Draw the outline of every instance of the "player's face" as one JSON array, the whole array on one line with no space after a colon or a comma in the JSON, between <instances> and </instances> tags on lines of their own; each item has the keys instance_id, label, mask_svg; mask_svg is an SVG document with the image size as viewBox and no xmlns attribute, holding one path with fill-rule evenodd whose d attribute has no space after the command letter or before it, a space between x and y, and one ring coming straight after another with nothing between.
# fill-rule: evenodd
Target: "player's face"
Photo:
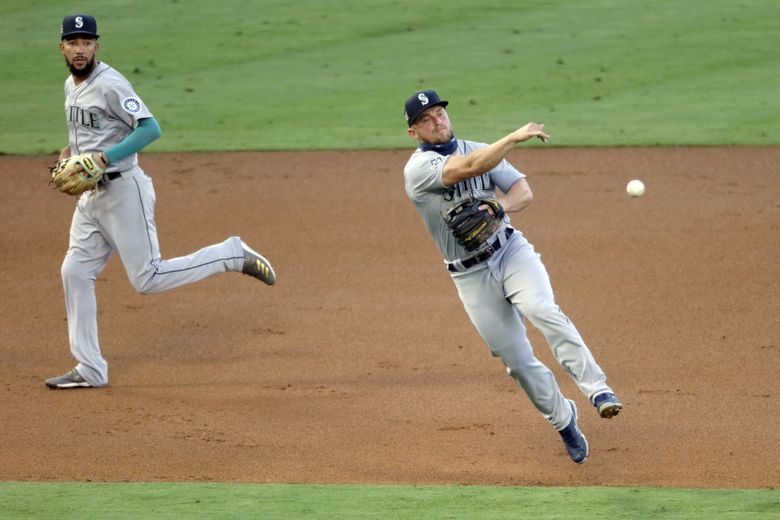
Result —
<instances>
[{"instance_id":1,"label":"player's face","mask_svg":"<svg viewBox=\"0 0 780 520\"><path fill-rule=\"evenodd\" d=\"M453 138L452 126L445 108L439 105L428 109L422 113L413 125L408 130L409 135L413 138L429 144L441 144L449 142Z\"/></svg>"},{"instance_id":2,"label":"player's face","mask_svg":"<svg viewBox=\"0 0 780 520\"><path fill-rule=\"evenodd\" d=\"M80 78L88 76L94 68L95 64L95 59L99 46L97 39L76 37L76 38L62 40L60 44L60 49L71 72L74 76Z\"/></svg>"}]
</instances>

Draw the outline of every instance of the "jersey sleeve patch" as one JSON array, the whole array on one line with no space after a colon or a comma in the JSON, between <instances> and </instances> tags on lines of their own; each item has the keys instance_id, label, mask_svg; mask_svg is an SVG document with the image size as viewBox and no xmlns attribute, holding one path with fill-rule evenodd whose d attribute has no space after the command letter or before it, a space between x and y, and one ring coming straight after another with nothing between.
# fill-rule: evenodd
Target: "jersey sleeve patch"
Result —
<instances>
[{"instance_id":1,"label":"jersey sleeve patch","mask_svg":"<svg viewBox=\"0 0 780 520\"><path fill-rule=\"evenodd\" d=\"M143 106L139 98L133 97L127 97L122 100L122 107L127 113L132 114L136 114L140 112Z\"/></svg>"},{"instance_id":2,"label":"jersey sleeve patch","mask_svg":"<svg viewBox=\"0 0 780 520\"><path fill-rule=\"evenodd\" d=\"M444 164L448 158L445 158L440 155L433 152L415 152L410 159L405 168L405 181L407 192L411 199L416 201L426 197L431 193L437 193L444 188L442 181L442 175Z\"/></svg>"}]
</instances>

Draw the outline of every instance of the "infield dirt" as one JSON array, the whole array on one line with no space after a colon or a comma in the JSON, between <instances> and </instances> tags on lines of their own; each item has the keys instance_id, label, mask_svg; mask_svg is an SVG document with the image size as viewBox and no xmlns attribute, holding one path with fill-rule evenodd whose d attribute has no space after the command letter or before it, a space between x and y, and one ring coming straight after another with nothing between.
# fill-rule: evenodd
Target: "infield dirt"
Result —
<instances>
[{"instance_id":1,"label":"infield dirt","mask_svg":"<svg viewBox=\"0 0 780 520\"><path fill-rule=\"evenodd\" d=\"M164 258L179 256L237 234L272 261L279 279L273 288L233 272L163 294L142 296L133 291L116 256L97 280L101 345L110 365L110 385L103 389L48 391L43 380L72 368L59 269L66 248L74 199L48 189L47 167L55 157L0 157L2 235L2 398L0 478L6 481L183 481L725 487L755 488L779 486L780 348L780 148L687 148L551 149L517 149L509 159L528 176L536 198L529 208L511 218L535 246L549 270L559 305L576 324L626 408L613 420L601 420L553 359L541 335L529 328L537 356L553 369L565 393L576 400L592 454L583 467L571 463L557 435L493 359L465 315L442 261L403 189L402 170L410 151L360 152L148 154L140 159L157 190L157 225ZM642 178L648 191L636 200L624 192L627 180Z\"/></svg>"}]
</instances>

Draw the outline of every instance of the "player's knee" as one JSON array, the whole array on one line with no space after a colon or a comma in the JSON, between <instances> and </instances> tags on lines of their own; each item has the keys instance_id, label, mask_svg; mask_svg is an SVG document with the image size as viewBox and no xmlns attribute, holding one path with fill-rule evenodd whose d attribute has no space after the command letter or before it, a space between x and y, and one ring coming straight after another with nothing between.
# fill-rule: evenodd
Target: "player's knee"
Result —
<instances>
[{"instance_id":1,"label":"player's knee","mask_svg":"<svg viewBox=\"0 0 780 520\"><path fill-rule=\"evenodd\" d=\"M129 276L129 280L131 285L134 289L138 293L143 295L150 294L154 292L153 276L149 275L141 274L142 275Z\"/></svg>"},{"instance_id":2,"label":"player's knee","mask_svg":"<svg viewBox=\"0 0 780 520\"><path fill-rule=\"evenodd\" d=\"M66 280L72 278L74 274L74 270L72 265L66 260L61 264L61 276L63 280Z\"/></svg>"},{"instance_id":3,"label":"player's knee","mask_svg":"<svg viewBox=\"0 0 780 520\"><path fill-rule=\"evenodd\" d=\"M151 263L138 267L125 265L126 274L131 285L137 293L144 295L156 293L164 290L162 281L156 263Z\"/></svg>"},{"instance_id":4,"label":"player's knee","mask_svg":"<svg viewBox=\"0 0 780 520\"><path fill-rule=\"evenodd\" d=\"M506 352L501 355L501 360L506 368L507 374L514 379L519 379L523 372L523 368L527 362L523 357L518 355L517 352Z\"/></svg>"},{"instance_id":5,"label":"player's knee","mask_svg":"<svg viewBox=\"0 0 780 520\"><path fill-rule=\"evenodd\" d=\"M529 382L527 373L522 370L518 367L513 367L507 366L506 369L507 373L512 380L521 388L525 390L533 383Z\"/></svg>"},{"instance_id":6,"label":"player's knee","mask_svg":"<svg viewBox=\"0 0 780 520\"><path fill-rule=\"evenodd\" d=\"M137 293L144 295L150 294L152 292L146 286L137 284L131 282L131 284Z\"/></svg>"},{"instance_id":7,"label":"player's knee","mask_svg":"<svg viewBox=\"0 0 780 520\"><path fill-rule=\"evenodd\" d=\"M144 295L151 294L155 292L152 287L150 280L144 280L134 279L136 280L131 280L131 284L138 294Z\"/></svg>"},{"instance_id":8,"label":"player's knee","mask_svg":"<svg viewBox=\"0 0 780 520\"><path fill-rule=\"evenodd\" d=\"M519 345L501 352L501 359L506 369L508 375L522 385L529 375L535 373L539 370L541 363L534 355L530 345Z\"/></svg>"},{"instance_id":9,"label":"player's knee","mask_svg":"<svg viewBox=\"0 0 780 520\"><path fill-rule=\"evenodd\" d=\"M90 278L90 275L84 270L83 265L72 260L70 256L67 255L61 266L61 274L62 280L66 283L81 280L86 280Z\"/></svg>"}]
</instances>

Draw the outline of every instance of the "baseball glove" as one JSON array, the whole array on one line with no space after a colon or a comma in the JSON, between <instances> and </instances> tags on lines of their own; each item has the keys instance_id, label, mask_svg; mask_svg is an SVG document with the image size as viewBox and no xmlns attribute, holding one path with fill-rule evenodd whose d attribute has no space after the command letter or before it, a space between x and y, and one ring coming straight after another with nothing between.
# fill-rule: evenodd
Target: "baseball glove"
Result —
<instances>
[{"instance_id":1,"label":"baseball glove","mask_svg":"<svg viewBox=\"0 0 780 520\"><path fill-rule=\"evenodd\" d=\"M70 195L77 196L96 187L105 170L98 162L91 153L86 153L59 160L54 166L50 168L51 174L51 178L50 183L57 189L62 192Z\"/></svg>"},{"instance_id":2,"label":"baseball glove","mask_svg":"<svg viewBox=\"0 0 780 520\"><path fill-rule=\"evenodd\" d=\"M456 205L443 211L442 216L445 222L452 232L457 241L469 251L479 250L486 242L499 228L505 214L504 209L496 199L483 199L470 196L460 200ZM490 209L480 209L481 206L486 206Z\"/></svg>"}]
</instances>

